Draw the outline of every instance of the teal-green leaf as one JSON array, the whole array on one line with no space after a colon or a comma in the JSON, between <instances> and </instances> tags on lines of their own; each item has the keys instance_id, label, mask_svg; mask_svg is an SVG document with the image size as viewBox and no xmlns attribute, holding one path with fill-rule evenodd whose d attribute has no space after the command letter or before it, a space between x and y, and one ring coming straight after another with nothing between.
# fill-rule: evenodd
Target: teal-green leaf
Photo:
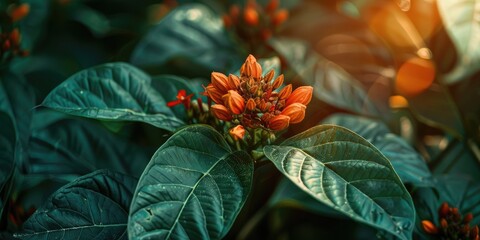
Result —
<instances>
[{"instance_id":1,"label":"teal-green leaf","mask_svg":"<svg viewBox=\"0 0 480 240\"><path fill-rule=\"evenodd\" d=\"M184 124L180 119L176 118L171 110L166 105L166 101L152 86L150 77L140 70L128 64L127 63L110 63L98 66L81 71L70 77L51 92L42 103L42 106L48 107L58 111L83 117L115 121L137 121L144 122L163 129L171 131Z\"/></svg>"},{"instance_id":2,"label":"teal-green leaf","mask_svg":"<svg viewBox=\"0 0 480 240\"><path fill-rule=\"evenodd\" d=\"M71 177L78 177L103 168L109 169L134 176L139 177L147 164L153 152L140 147L133 143L113 134L104 128L98 123L87 121L84 119L62 119L51 122L48 126L39 129L33 129L29 145L30 148L28 161L23 167L24 171L29 174L49 174L58 178L70 180Z\"/></svg>"},{"instance_id":3,"label":"teal-green leaf","mask_svg":"<svg viewBox=\"0 0 480 240\"><path fill-rule=\"evenodd\" d=\"M122 174L106 170L101 170L81 177L63 187L54 193L43 206L38 209L24 224L23 231L15 234L15 237L23 239L127 239L127 231L128 209L131 202L133 192L135 188L136 179Z\"/></svg>"},{"instance_id":4,"label":"teal-green leaf","mask_svg":"<svg viewBox=\"0 0 480 240\"><path fill-rule=\"evenodd\" d=\"M284 57L292 69L301 77L302 83L313 86L314 90L314 96L319 99L333 106L363 115L374 116L379 116L388 108L384 102L373 102L360 82L355 79L347 72L342 68L336 64L326 59L308 47L307 43L296 40L286 39L272 39L271 43L275 50Z\"/></svg>"},{"instance_id":5,"label":"teal-green leaf","mask_svg":"<svg viewBox=\"0 0 480 240\"><path fill-rule=\"evenodd\" d=\"M371 143L389 159L395 170L404 183L410 183L416 185L428 184L428 180L431 176L430 170L420 154L415 151L407 142L400 137L390 132L390 131L386 125L379 121L363 117L346 114L336 114L323 120L322 123L338 125L347 128L361 136Z\"/></svg>"},{"instance_id":6,"label":"teal-green leaf","mask_svg":"<svg viewBox=\"0 0 480 240\"><path fill-rule=\"evenodd\" d=\"M226 235L243 205L250 191L253 174L253 161L247 153L242 151L233 152L228 145L221 134L210 127L202 125L194 125L181 130L170 138L154 155L139 181L130 210L128 229L130 239L221 239Z\"/></svg>"},{"instance_id":7,"label":"teal-green leaf","mask_svg":"<svg viewBox=\"0 0 480 240\"><path fill-rule=\"evenodd\" d=\"M455 46L459 60L455 69L444 78L446 83L454 83L465 79L465 77L474 73L480 69L480 50L478 47L478 40L480 37L480 26L478 22L478 14L480 14L480 1L476 0L461 1L453 0L438 0L437 3L438 9L444 25L447 32L450 36Z\"/></svg>"},{"instance_id":8,"label":"teal-green leaf","mask_svg":"<svg viewBox=\"0 0 480 240\"><path fill-rule=\"evenodd\" d=\"M210 71L216 70L217 71L224 70L241 61L223 26L221 18L205 5L195 3L180 6L171 11L168 15L155 25L140 41L131 55L130 62L135 65L151 69L169 63L177 67L182 65L191 69L192 65L202 67Z\"/></svg>"},{"instance_id":9,"label":"teal-green leaf","mask_svg":"<svg viewBox=\"0 0 480 240\"><path fill-rule=\"evenodd\" d=\"M281 146L269 145L264 147L265 156L271 160L280 171L301 189L321 202L346 215L353 219L367 224L390 233L400 239L411 239L415 217L415 210L410 196L388 160L372 145L367 141L353 132L342 127L330 125L321 125L308 130L284 141Z\"/></svg>"}]
</instances>

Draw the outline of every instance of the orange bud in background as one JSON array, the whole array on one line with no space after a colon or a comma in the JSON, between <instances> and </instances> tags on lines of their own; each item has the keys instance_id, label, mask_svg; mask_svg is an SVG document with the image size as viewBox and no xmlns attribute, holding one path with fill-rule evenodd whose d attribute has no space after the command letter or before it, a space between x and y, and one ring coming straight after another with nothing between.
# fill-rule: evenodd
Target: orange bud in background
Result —
<instances>
[{"instance_id":1,"label":"orange bud in background","mask_svg":"<svg viewBox=\"0 0 480 240\"><path fill-rule=\"evenodd\" d=\"M20 33L18 29L19 28L17 28L13 29L10 33L9 38L11 41L15 46L19 46L20 45L21 37Z\"/></svg>"},{"instance_id":2,"label":"orange bud in background","mask_svg":"<svg viewBox=\"0 0 480 240\"><path fill-rule=\"evenodd\" d=\"M438 211L440 217L446 217L449 211L449 206L447 202L444 202L439 209L439 213Z\"/></svg>"},{"instance_id":3,"label":"orange bud in background","mask_svg":"<svg viewBox=\"0 0 480 240\"><path fill-rule=\"evenodd\" d=\"M279 0L270 0L270 2L266 5L265 10L268 13L273 13L279 6Z\"/></svg>"},{"instance_id":4,"label":"orange bud in background","mask_svg":"<svg viewBox=\"0 0 480 240\"><path fill-rule=\"evenodd\" d=\"M290 94L291 96L292 90L292 86L293 85L289 84L287 85L279 92L278 97L281 100L289 98Z\"/></svg>"},{"instance_id":5,"label":"orange bud in background","mask_svg":"<svg viewBox=\"0 0 480 240\"><path fill-rule=\"evenodd\" d=\"M206 94L213 102L218 103L223 103L223 101L222 97L224 94L222 93L216 88L211 84L210 84L205 88Z\"/></svg>"},{"instance_id":6,"label":"orange bud in background","mask_svg":"<svg viewBox=\"0 0 480 240\"><path fill-rule=\"evenodd\" d=\"M239 17L240 13L240 9L238 5L235 4L231 6L229 10L230 17L231 17L235 22L238 17Z\"/></svg>"},{"instance_id":7,"label":"orange bud in background","mask_svg":"<svg viewBox=\"0 0 480 240\"><path fill-rule=\"evenodd\" d=\"M289 116L290 118L290 123L294 124L297 123L301 122L304 118L305 116L306 106L302 104L298 103L294 103L292 104L287 106L281 113L283 115Z\"/></svg>"},{"instance_id":8,"label":"orange bud in background","mask_svg":"<svg viewBox=\"0 0 480 240\"><path fill-rule=\"evenodd\" d=\"M438 233L438 229L437 228L431 221L427 220L423 220L422 223L422 224L424 231L430 234L436 234Z\"/></svg>"},{"instance_id":9,"label":"orange bud in background","mask_svg":"<svg viewBox=\"0 0 480 240\"><path fill-rule=\"evenodd\" d=\"M248 6L244 9L243 17L245 22L246 23L251 26L257 26L259 22L259 18L258 13L255 9L254 7Z\"/></svg>"},{"instance_id":10,"label":"orange bud in background","mask_svg":"<svg viewBox=\"0 0 480 240\"><path fill-rule=\"evenodd\" d=\"M30 10L30 5L26 3L23 3L16 7L12 5L12 6L9 7L9 13L8 13L13 23L21 20L22 19L26 16L27 16Z\"/></svg>"},{"instance_id":11,"label":"orange bud in background","mask_svg":"<svg viewBox=\"0 0 480 240\"><path fill-rule=\"evenodd\" d=\"M220 104L215 104L210 107L212 114L215 118L226 121L230 121L232 118L231 114L230 113L226 107Z\"/></svg>"},{"instance_id":12,"label":"orange bud in background","mask_svg":"<svg viewBox=\"0 0 480 240\"><path fill-rule=\"evenodd\" d=\"M236 91L232 90L229 90L227 94L226 94L222 97L225 105L233 114L242 114L245 108L245 101L243 97Z\"/></svg>"},{"instance_id":13,"label":"orange bud in background","mask_svg":"<svg viewBox=\"0 0 480 240\"><path fill-rule=\"evenodd\" d=\"M256 104L254 100L255 99L250 98L247 102L246 107L249 111L252 111L256 109Z\"/></svg>"},{"instance_id":14,"label":"orange bud in background","mask_svg":"<svg viewBox=\"0 0 480 240\"><path fill-rule=\"evenodd\" d=\"M236 75L230 74L228 77L228 85L229 89L237 89L239 87L240 83L240 79Z\"/></svg>"},{"instance_id":15,"label":"orange bud in background","mask_svg":"<svg viewBox=\"0 0 480 240\"><path fill-rule=\"evenodd\" d=\"M440 224L443 229L447 229L448 227L448 223L445 218L441 218L440 223Z\"/></svg>"},{"instance_id":16,"label":"orange bud in background","mask_svg":"<svg viewBox=\"0 0 480 240\"><path fill-rule=\"evenodd\" d=\"M467 216L466 214L463 220L464 223L470 223L473 218L473 214L472 213L468 213Z\"/></svg>"},{"instance_id":17,"label":"orange bud in background","mask_svg":"<svg viewBox=\"0 0 480 240\"><path fill-rule=\"evenodd\" d=\"M311 100L313 91L313 87L309 86L302 86L300 87L299 87L293 91L286 101L286 106L287 106L294 103L300 103L304 105L308 105L308 104Z\"/></svg>"},{"instance_id":18,"label":"orange bud in background","mask_svg":"<svg viewBox=\"0 0 480 240\"><path fill-rule=\"evenodd\" d=\"M237 141L243 138L245 134L245 130L243 126L241 125L237 125L237 126L229 130L230 137L231 135L235 141Z\"/></svg>"},{"instance_id":19,"label":"orange bud in background","mask_svg":"<svg viewBox=\"0 0 480 240\"><path fill-rule=\"evenodd\" d=\"M278 88L283 84L284 80L284 75L282 74L276 78L272 85L273 89L277 89Z\"/></svg>"},{"instance_id":20,"label":"orange bud in background","mask_svg":"<svg viewBox=\"0 0 480 240\"><path fill-rule=\"evenodd\" d=\"M233 22L231 18L229 17L231 16L225 15L222 16L223 23L226 28L230 28L233 24Z\"/></svg>"},{"instance_id":21,"label":"orange bud in background","mask_svg":"<svg viewBox=\"0 0 480 240\"><path fill-rule=\"evenodd\" d=\"M222 73L218 72L212 72L211 77L211 82L215 88L219 90L220 92L225 93L229 90L228 81L229 81L227 77L227 76Z\"/></svg>"},{"instance_id":22,"label":"orange bud in background","mask_svg":"<svg viewBox=\"0 0 480 240\"><path fill-rule=\"evenodd\" d=\"M278 26L284 22L288 19L289 13L286 9L281 9L276 12L272 18L272 23L274 26Z\"/></svg>"},{"instance_id":23,"label":"orange bud in background","mask_svg":"<svg viewBox=\"0 0 480 240\"><path fill-rule=\"evenodd\" d=\"M269 119L268 126L271 130L277 131L282 130L288 127L289 125L290 117L285 115L278 115Z\"/></svg>"}]
</instances>

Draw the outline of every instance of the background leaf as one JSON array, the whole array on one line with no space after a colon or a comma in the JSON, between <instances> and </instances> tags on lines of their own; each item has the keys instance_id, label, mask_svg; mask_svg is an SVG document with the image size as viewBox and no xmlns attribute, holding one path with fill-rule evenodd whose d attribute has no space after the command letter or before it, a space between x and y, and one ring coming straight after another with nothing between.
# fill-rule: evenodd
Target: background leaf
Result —
<instances>
[{"instance_id":1,"label":"background leaf","mask_svg":"<svg viewBox=\"0 0 480 240\"><path fill-rule=\"evenodd\" d=\"M284 141L281 146L268 145L264 147L265 154L275 165L279 170L300 188L321 202L345 214L353 219L386 231L400 239L411 239L414 223L414 207L410 196L387 159L372 145L354 133L344 128L330 125L321 125L306 131Z\"/></svg>"},{"instance_id":2,"label":"background leaf","mask_svg":"<svg viewBox=\"0 0 480 240\"><path fill-rule=\"evenodd\" d=\"M40 208L25 222L23 231L14 235L21 239L107 239L128 239L126 231L128 215L128 210L132 197L136 182L134 178L121 174L105 170L100 170L82 177L63 187L53 194L43 207Z\"/></svg>"},{"instance_id":3,"label":"background leaf","mask_svg":"<svg viewBox=\"0 0 480 240\"><path fill-rule=\"evenodd\" d=\"M157 72L160 67L169 64L168 67L161 68L171 74L172 68L176 68L178 73L184 75L191 75L199 68L203 70L200 75L208 75L213 70L217 71L229 69L233 65L238 65L241 61L225 31L220 17L207 7L201 4L186 4L176 8L150 30L140 41L131 55L130 62L135 65ZM190 71L182 71L177 69L184 69L186 68Z\"/></svg>"},{"instance_id":4,"label":"background leaf","mask_svg":"<svg viewBox=\"0 0 480 240\"><path fill-rule=\"evenodd\" d=\"M357 116L345 114L335 114L322 121L322 123L329 124L333 124L345 127L351 130L364 138L372 144L386 156L389 160L397 173L404 183L411 183L415 185L428 184L428 180L431 176L430 170L419 153L414 150L407 142L400 137L390 132L390 131L386 125L379 121Z\"/></svg>"},{"instance_id":5,"label":"background leaf","mask_svg":"<svg viewBox=\"0 0 480 240\"><path fill-rule=\"evenodd\" d=\"M152 87L150 77L138 69L126 63L109 63L81 71L73 75L57 87L47 96L42 105L65 113L91 118L116 121L138 121L147 123L166 130L172 131L176 128L183 125L183 121L176 118L171 110L166 105L166 100L156 91Z\"/></svg>"},{"instance_id":6,"label":"background leaf","mask_svg":"<svg viewBox=\"0 0 480 240\"><path fill-rule=\"evenodd\" d=\"M253 174L253 160L244 152L233 152L220 134L210 127L199 125L195 125L183 129L174 135L156 152L139 181L130 210L129 224L128 229L130 239L152 238L159 239L220 239L226 235L243 205L250 191Z\"/></svg>"}]
</instances>

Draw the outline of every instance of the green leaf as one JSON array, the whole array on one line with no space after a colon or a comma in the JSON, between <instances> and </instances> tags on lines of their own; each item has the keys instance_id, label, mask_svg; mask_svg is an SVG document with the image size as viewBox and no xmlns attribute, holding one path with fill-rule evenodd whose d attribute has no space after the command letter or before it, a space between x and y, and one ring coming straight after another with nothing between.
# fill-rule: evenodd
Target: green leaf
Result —
<instances>
[{"instance_id":1,"label":"green leaf","mask_svg":"<svg viewBox=\"0 0 480 240\"><path fill-rule=\"evenodd\" d=\"M478 40L480 37L480 26L478 23L478 14L480 14L480 1L476 0L461 1L451 0L439 0L437 3L440 15L447 32L451 37L456 48L459 60L456 68L445 77L445 82L451 84L465 79L465 77L470 75L480 69L480 50L478 47Z\"/></svg>"},{"instance_id":2,"label":"green leaf","mask_svg":"<svg viewBox=\"0 0 480 240\"><path fill-rule=\"evenodd\" d=\"M79 119L61 119L52 122L43 128L33 130L30 141L29 161L23 167L25 172L29 174L45 174L69 180L87 174L96 170L104 168L139 177L143 171L153 153L134 144L118 136L116 136L97 123Z\"/></svg>"},{"instance_id":3,"label":"green leaf","mask_svg":"<svg viewBox=\"0 0 480 240\"><path fill-rule=\"evenodd\" d=\"M221 239L226 235L243 205L250 191L253 174L253 161L246 152L233 152L225 141L223 136L210 127L199 125L195 125L183 129L174 135L156 152L139 181L130 210L128 230L130 239L141 239L145 238L166 239Z\"/></svg>"},{"instance_id":4,"label":"green leaf","mask_svg":"<svg viewBox=\"0 0 480 240\"><path fill-rule=\"evenodd\" d=\"M415 116L420 121L430 126L442 129L458 138L462 138L465 134L460 113L447 89L438 84L433 84L432 86L421 94L411 97L407 97L409 102L409 106Z\"/></svg>"},{"instance_id":5,"label":"green leaf","mask_svg":"<svg viewBox=\"0 0 480 240\"><path fill-rule=\"evenodd\" d=\"M415 151L411 146L400 137L390 132L387 126L381 122L363 117L345 114L336 114L322 121L322 123L329 124L333 124L345 127L356 133L364 138L372 144L386 156L389 159L395 170L404 183L411 183L415 185L426 184L431 176L430 170L423 159L420 154Z\"/></svg>"},{"instance_id":6,"label":"green leaf","mask_svg":"<svg viewBox=\"0 0 480 240\"><path fill-rule=\"evenodd\" d=\"M303 84L311 85L314 89L314 96L319 99L333 106L351 111L359 114L373 116L381 116L381 109L389 109L384 102L375 103L371 100L366 91L360 83L339 66L332 62L327 60L313 51L304 43L296 40L282 39L275 39L270 41L274 49L282 55L287 61L290 67L294 69L296 73L300 75Z\"/></svg>"},{"instance_id":7,"label":"green leaf","mask_svg":"<svg viewBox=\"0 0 480 240\"><path fill-rule=\"evenodd\" d=\"M153 68L164 65L168 63L172 64L176 67L182 67L191 69L192 65L204 68L208 71L218 70L224 70L239 62L238 55L233 47L224 28L220 17L207 7L201 4L187 4L177 7L172 11L149 31L139 43L134 50L131 57L130 62L143 68Z\"/></svg>"},{"instance_id":8,"label":"green leaf","mask_svg":"<svg viewBox=\"0 0 480 240\"><path fill-rule=\"evenodd\" d=\"M128 210L136 183L135 179L126 175L105 170L101 170L84 176L79 178L55 192L44 205L35 212L24 224L24 229L22 232L15 234L16 238L24 239L127 239L127 230Z\"/></svg>"},{"instance_id":9,"label":"green leaf","mask_svg":"<svg viewBox=\"0 0 480 240\"><path fill-rule=\"evenodd\" d=\"M314 197L319 201L354 219L390 233L400 239L411 239L414 225L415 210L410 196L388 160L376 148L363 138L345 128L331 125L321 125L308 130L284 141L281 146L270 145L264 147L265 154L283 174L304 191Z\"/></svg>"},{"instance_id":10,"label":"green leaf","mask_svg":"<svg viewBox=\"0 0 480 240\"><path fill-rule=\"evenodd\" d=\"M84 70L73 75L57 87L47 96L42 105L58 111L83 117L115 121L137 121L144 122L163 129L171 131L184 124L182 121L175 117L173 113L166 105L166 100L156 91L152 87L151 81L150 77L138 69L126 63L110 63Z\"/></svg>"}]
</instances>

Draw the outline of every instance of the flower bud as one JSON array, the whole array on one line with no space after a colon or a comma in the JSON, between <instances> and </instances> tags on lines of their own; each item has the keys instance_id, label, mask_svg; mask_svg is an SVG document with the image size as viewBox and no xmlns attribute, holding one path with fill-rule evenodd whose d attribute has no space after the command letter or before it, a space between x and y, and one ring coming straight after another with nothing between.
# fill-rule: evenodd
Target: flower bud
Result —
<instances>
[{"instance_id":1,"label":"flower bud","mask_svg":"<svg viewBox=\"0 0 480 240\"><path fill-rule=\"evenodd\" d=\"M442 228L443 229L447 229L448 227L448 223L445 218L441 218L440 223L440 224Z\"/></svg>"},{"instance_id":2,"label":"flower bud","mask_svg":"<svg viewBox=\"0 0 480 240\"><path fill-rule=\"evenodd\" d=\"M12 22L16 22L21 20L22 19L26 16L27 16L30 10L30 5L26 3L23 3L16 7L12 6L9 10L9 14L12 21Z\"/></svg>"},{"instance_id":3,"label":"flower bud","mask_svg":"<svg viewBox=\"0 0 480 240\"><path fill-rule=\"evenodd\" d=\"M228 87L231 89L237 89L239 87L240 83L240 78L239 80L238 76L231 74L229 74L228 79Z\"/></svg>"},{"instance_id":4,"label":"flower bud","mask_svg":"<svg viewBox=\"0 0 480 240\"><path fill-rule=\"evenodd\" d=\"M268 124L268 128L272 129L270 130L278 131L282 130L288 127L289 125L290 117L285 115L278 115L269 119Z\"/></svg>"},{"instance_id":5,"label":"flower bud","mask_svg":"<svg viewBox=\"0 0 480 240\"><path fill-rule=\"evenodd\" d=\"M223 15L222 18L223 23L225 27L226 28L230 28L233 24L233 22L230 16L228 15Z\"/></svg>"},{"instance_id":6,"label":"flower bud","mask_svg":"<svg viewBox=\"0 0 480 240\"><path fill-rule=\"evenodd\" d=\"M213 116L218 119L226 121L230 121L232 118L231 114L230 113L226 107L220 104L215 104L210 107L210 111L211 111Z\"/></svg>"},{"instance_id":7,"label":"flower bud","mask_svg":"<svg viewBox=\"0 0 480 240\"><path fill-rule=\"evenodd\" d=\"M423 220L422 223L422 224L424 231L430 234L436 234L438 233L438 229L437 228L431 221L427 220Z\"/></svg>"},{"instance_id":8,"label":"flower bud","mask_svg":"<svg viewBox=\"0 0 480 240\"><path fill-rule=\"evenodd\" d=\"M234 22L236 21L240 14L240 9L238 5L235 4L231 6L229 10L230 17L232 18Z\"/></svg>"},{"instance_id":9,"label":"flower bud","mask_svg":"<svg viewBox=\"0 0 480 240\"><path fill-rule=\"evenodd\" d=\"M21 36L19 31L18 28L13 29L10 33L9 38L13 44L13 45L18 46L20 45Z\"/></svg>"},{"instance_id":10,"label":"flower bud","mask_svg":"<svg viewBox=\"0 0 480 240\"><path fill-rule=\"evenodd\" d=\"M284 75L282 74L276 78L272 85L273 89L277 89L278 88L283 84L284 80Z\"/></svg>"},{"instance_id":11,"label":"flower bud","mask_svg":"<svg viewBox=\"0 0 480 240\"><path fill-rule=\"evenodd\" d=\"M212 72L211 77L211 81L214 87L218 89L220 92L225 93L229 90L228 81L228 80L227 76L222 73L218 72Z\"/></svg>"},{"instance_id":12,"label":"flower bud","mask_svg":"<svg viewBox=\"0 0 480 240\"><path fill-rule=\"evenodd\" d=\"M287 85L279 92L278 97L281 100L289 98L290 94L291 96L292 90L292 86L293 85L289 84Z\"/></svg>"},{"instance_id":13,"label":"flower bud","mask_svg":"<svg viewBox=\"0 0 480 240\"><path fill-rule=\"evenodd\" d=\"M265 10L268 13L273 13L279 6L279 0L270 0L270 2L266 5Z\"/></svg>"},{"instance_id":14,"label":"flower bud","mask_svg":"<svg viewBox=\"0 0 480 240\"><path fill-rule=\"evenodd\" d=\"M259 18L258 13L255 9L254 7L247 6L244 10L243 17L246 24L252 26L257 26L259 22Z\"/></svg>"},{"instance_id":15,"label":"flower bud","mask_svg":"<svg viewBox=\"0 0 480 240\"><path fill-rule=\"evenodd\" d=\"M478 226L474 226L470 231L470 238L473 239L477 239L479 235L479 230Z\"/></svg>"},{"instance_id":16,"label":"flower bud","mask_svg":"<svg viewBox=\"0 0 480 240\"><path fill-rule=\"evenodd\" d=\"M237 125L237 126L229 130L230 137L231 135L235 141L237 141L243 138L245 134L245 130L243 126L241 125Z\"/></svg>"},{"instance_id":17,"label":"flower bud","mask_svg":"<svg viewBox=\"0 0 480 240\"><path fill-rule=\"evenodd\" d=\"M250 98L247 102L246 107L249 111L254 111L256 107L256 104L254 99Z\"/></svg>"},{"instance_id":18,"label":"flower bud","mask_svg":"<svg viewBox=\"0 0 480 240\"><path fill-rule=\"evenodd\" d=\"M304 119L305 115L306 106L302 104L298 103L294 103L294 104L289 105L280 113L283 115L289 116L290 118L290 123L294 124L297 123L301 122Z\"/></svg>"},{"instance_id":19,"label":"flower bud","mask_svg":"<svg viewBox=\"0 0 480 240\"><path fill-rule=\"evenodd\" d=\"M446 217L449 211L449 206L447 202L446 202L442 203L442 204L439 209L439 216L442 217Z\"/></svg>"},{"instance_id":20,"label":"flower bud","mask_svg":"<svg viewBox=\"0 0 480 240\"><path fill-rule=\"evenodd\" d=\"M278 26L287 20L289 15L288 11L285 9L281 9L276 12L272 18L272 23L274 26Z\"/></svg>"},{"instance_id":21,"label":"flower bud","mask_svg":"<svg viewBox=\"0 0 480 240\"><path fill-rule=\"evenodd\" d=\"M272 68L264 77L263 80L264 82L268 83L273 79L275 72Z\"/></svg>"},{"instance_id":22,"label":"flower bud","mask_svg":"<svg viewBox=\"0 0 480 240\"><path fill-rule=\"evenodd\" d=\"M245 101L244 99L237 91L233 90L229 90L227 94L226 94L222 97L225 105L233 114L239 114L243 113L245 106Z\"/></svg>"},{"instance_id":23,"label":"flower bud","mask_svg":"<svg viewBox=\"0 0 480 240\"><path fill-rule=\"evenodd\" d=\"M210 84L205 88L206 94L213 102L219 104L223 103L222 96L225 94L223 94L216 88L211 84Z\"/></svg>"},{"instance_id":24,"label":"flower bud","mask_svg":"<svg viewBox=\"0 0 480 240\"><path fill-rule=\"evenodd\" d=\"M470 223L473 218L473 214L472 213L468 213L467 216L466 214L463 220L464 223Z\"/></svg>"},{"instance_id":25,"label":"flower bud","mask_svg":"<svg viewBox=\"0 0 480 240\"><path fill-rule=\"evenodd\" d=\"M304 105L308 105L308 104L311 100L313 91L313 87L309 86L302 86L300 87L299 87L293 91L286 101L286 106L287 106L294 103L300 103Z\"/></svg>"}]
</instances>

